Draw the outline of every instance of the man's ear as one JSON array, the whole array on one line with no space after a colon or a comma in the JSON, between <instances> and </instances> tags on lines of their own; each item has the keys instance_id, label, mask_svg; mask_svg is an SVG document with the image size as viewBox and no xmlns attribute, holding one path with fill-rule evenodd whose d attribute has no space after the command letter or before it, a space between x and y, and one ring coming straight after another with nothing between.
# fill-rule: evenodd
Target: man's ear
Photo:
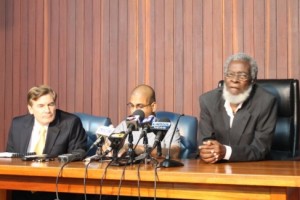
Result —
<instances>
[{"instance_id":1,"label":"man's ear","mask_svg":"<svg viewBox=\"0 0 300 200\"><path fill-rule=\"evenodd\" d=\"M32 114L33 114L33 111L31 106L29 105L27 105L29 113Z\"/></svg>"},{"instance_id":2,"label":"man's ear","mask_svg":"<svg viewBox=\"0 0 300 200\"><path fill-rule=\"evenodd\" d=\"M156 112L157 108L157 106L156 102L153 102L151 106L152 106L152 111L155 112Z\"/></svg>"}]
</instances>

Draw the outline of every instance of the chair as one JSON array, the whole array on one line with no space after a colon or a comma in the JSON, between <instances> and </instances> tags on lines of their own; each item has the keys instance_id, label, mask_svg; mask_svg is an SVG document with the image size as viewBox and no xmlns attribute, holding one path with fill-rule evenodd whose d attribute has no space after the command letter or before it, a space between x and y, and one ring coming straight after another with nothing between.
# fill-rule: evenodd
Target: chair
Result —
<instances>
[{"instance_id":1,"label":"chair","mask_svg":"<svg viewBox=\"0 0 300 200\"><path fill-rule=\"evenodd\" d=\"M179 129L181 136L181 147L180 158L185 159L191 158L195 158L198 153L197 137L197 133L198 121L196 117L187 115L180 116L180 114L171 112L163 111L157 111L156 114L157 118L166 118L170 119L171 123L176 123L178 119L179 116L180 118L178 124L177 128Z\"/></svg>"},{"instance_id":2,"label":"chair","mask_svg":"<svg viewBox=\"0 0 300 200\"><path fill-rule=\"evenodd\" d=\"M91 114L81 113L73 113L76 115L80 118L87 135L87 148L88 150L97 138L96 132L99 127L102 126L108 126L112 124L110 118L106 117L90 115ZM90 156L95 155L97 148L92 148L91 150L86 153L88 153L87 156Z\"/></svg>"},{"instance_id":3,"label":"chair","mask_svg":"<svg viewBox=\"0 0 300 200\"><path fill-rule=\"evenodd\" d=\"M298 128L299 120L299 81L295 79L260 79L255 82L277 98L278 106L278 116L275 131L273 138L270 156L270 159L275 160L283 160L292 159L296 157L299 150L299 126ZM220 81L218 87L222 86L224 81Z\"/></svg>"}]
</instances>

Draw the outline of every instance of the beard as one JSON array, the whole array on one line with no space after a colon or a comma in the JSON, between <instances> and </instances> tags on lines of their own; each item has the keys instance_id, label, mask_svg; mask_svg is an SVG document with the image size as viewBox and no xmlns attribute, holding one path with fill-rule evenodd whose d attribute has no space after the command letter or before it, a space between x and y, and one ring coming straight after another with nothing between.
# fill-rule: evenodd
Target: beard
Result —
<instances>
[{"instance_id":1,"label":"beard","mask_svg":"<svg viewBox=\"0 0 300 200\"><path fill-rule=\"evenodd\" d=\"M246 90L240 94L236 95L231 94L228 90L226 84L224 84L223 91L223 97L224 99L232 104L239 104L244 102L249 97L252 90L252 85L249 86L247 90Z\"/></svg>"}]
</instances>

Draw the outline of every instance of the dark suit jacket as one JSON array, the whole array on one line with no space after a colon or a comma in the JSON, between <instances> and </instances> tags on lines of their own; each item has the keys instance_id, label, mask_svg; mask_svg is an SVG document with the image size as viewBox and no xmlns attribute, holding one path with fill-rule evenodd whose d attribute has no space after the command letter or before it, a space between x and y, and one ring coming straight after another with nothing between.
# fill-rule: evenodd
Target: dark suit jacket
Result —
<instances>
[{"instance_id":1,"label":"dark suit jacket","mask_svg":"<svg viewBox=\"0 0 300 200\"><path fill-rule=\"evenodd\" d=\"M77 150L81 152L85 152L86 150L87 140L85 131L79 118L73 114L62 111L57 108L56 115L54 121L49 124L46 141L45 148L43 153L46 154L56 156L61 154L70 153ZM34 123L34 116L30 114L21 116L15 117L12 121L10 129L9 134L6 151L9 152L26 153L28 148Z\"/></svg>"},{"instance_id":2,"label":"dark suit jacket","mask_svg":"<svg viewBox=\"0 0 300 200\"><path fill-rule=\"evenodd\" d=\"M203 138L208 136L212 133L216 133L216 139L221 143L232 147L232 154L229 161L243 161L260 160L265 159L270 150L272 142L272 137L274 133L277 117L277 105L275 97L255 84L249 98L243 103L242 107L235 115L231 129L230 127L230 119L226 112L224 105L225 102L222 96L222 92L223 88L218 88L200 96L200 110L201 108L199 125L200 133L200 138L199 142L201 142Z\"/></svg>"}]
</instances>

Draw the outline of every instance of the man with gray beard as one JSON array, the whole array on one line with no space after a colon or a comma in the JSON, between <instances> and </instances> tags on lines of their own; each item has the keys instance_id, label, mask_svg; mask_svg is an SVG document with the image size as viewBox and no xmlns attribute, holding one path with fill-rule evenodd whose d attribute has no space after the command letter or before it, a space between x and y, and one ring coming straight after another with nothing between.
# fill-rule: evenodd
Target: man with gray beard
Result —
<instances>
[{"instance_id":1,"label":"man with gray beard","mask_svg":"<svg viewBox=\"0 0 300 200\"><path fill-rule=\"evenodd\" d=\"M226 61L224 67L224 86L213 90L201 95L199 99L200 105L200 116L199 127L200 131L199 150L200 158L207 163L215 163L222 160L235 161L252 161L265 159L270 151L277 118L277 103L275 97L260 87L255 83L257 76L258 68L255 60L247 54L242 53L238 53L229 57Z\"/></svg>"}]
</instances>

